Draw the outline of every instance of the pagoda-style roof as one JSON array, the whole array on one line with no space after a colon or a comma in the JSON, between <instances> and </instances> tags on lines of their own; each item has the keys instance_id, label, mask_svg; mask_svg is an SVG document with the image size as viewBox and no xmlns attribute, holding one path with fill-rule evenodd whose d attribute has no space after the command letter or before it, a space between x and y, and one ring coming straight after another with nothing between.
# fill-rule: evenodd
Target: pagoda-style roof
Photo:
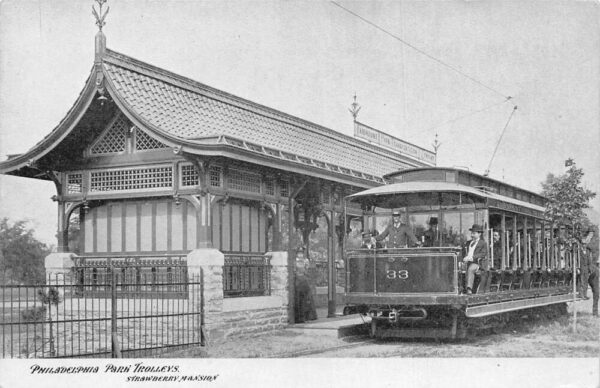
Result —
<instances>
[{"instance_id":1,"label":"pagoda-style roof","mask_svg":"<svg viewBox=\"0 0 600 388\"><path fill-rule=\"evenodd\" d=\"M232 157L243 155L245 160L255 163L288 168L311 175L334 177L338 180L360 181L368 185L384 182L383 176L400 169L424 166L423 162L406 155L373 145L330 129L235 96L113 51L105 49L93 69L92 73L78 99L65 118L53 131L26 153L12 157L0 164L0 172L32 177L37 177L29 167L53 149L73 131L86 110L93 110L92 103L97 96L99 88L104 88L119 109L137 126L152 134L166 144L186 153Z\"/></svg>"}]
</instances>

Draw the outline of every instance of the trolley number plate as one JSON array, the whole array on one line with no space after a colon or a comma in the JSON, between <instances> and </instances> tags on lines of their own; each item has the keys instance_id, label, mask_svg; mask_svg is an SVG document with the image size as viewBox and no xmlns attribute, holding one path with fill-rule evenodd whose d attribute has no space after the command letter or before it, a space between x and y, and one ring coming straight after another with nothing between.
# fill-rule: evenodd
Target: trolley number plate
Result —
<instances>
[{"instance_id":1,"label":"trolley number plate","mask_svg":"<svg viewBox=\"0 0 600 388\"><path fill-rule=\"evenodd\" d=\"M409 278L409 274L408 270L387 270L386 273L386 278L392 280L396 279L405 280Z\"/></svg>"}]
</instances>

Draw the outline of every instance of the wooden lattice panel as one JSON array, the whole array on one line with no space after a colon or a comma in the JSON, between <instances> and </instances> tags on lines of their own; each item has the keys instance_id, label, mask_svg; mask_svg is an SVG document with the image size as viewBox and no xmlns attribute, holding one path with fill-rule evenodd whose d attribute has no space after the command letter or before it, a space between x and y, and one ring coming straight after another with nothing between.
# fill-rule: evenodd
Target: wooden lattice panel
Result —
<instances>
[{"instance_id":1,"label":"wooden lattice panel","mask_svg":"<svg viewBox=\"0 0 600 388\"><path fill-rule=\"evenodd\" d=\"M266 177L265 180L265 194L267 195L274 196L275 194L275 179L272 177Z\"/></svg>"},{"instance_id":2,"label":"wooden lattice panel","mask_svg":"<svg viewBox=\"0 0 600 388\"><path fill-rule=\"evenodd\" d=\"M113 122L110 127L95 144L91 147L91 154L103 154L120 153L126 151L126 142L128 126L127 120L123 115L119 115Z\"/></svg>"},{"instance_id":3,"label":"wooden lattice panel","mask_svg":"<svg viewBox=\"0 0 600 388\"><path fill-rule=\"evenodd\" d=\"M260 175L249 171L230 169L228 176L228 188L233 190L260 193L261 179Z\"/></svg>"},{"instance_id":4,"label":"wooden lattice panel","mask_svg":"<svg viewBox=\"0 0 600 388\"><path fill-rule=\"evenodd\" d=\"M135 141L135 150L140 151L160 149L168 148L168 146L150 136L138 128L136 128Z\"/></svg>"},{"instance_id":5,"label":"wooden lattice panel","mask_svg":"<svg viewBox=\"0 0 600 388\"><path fill-rule=\"evenodd\" d=\"M90 191L95 192L102 191L122 191L162 189L163 188L172 188L173 184L173 172L171 166L163 166L159 167L137 168L94 171L90 172Z\"/></svg>"},{"instance_id":6,"label":"wooden lattice panel","mask_svg":"<svg viewBox=\"0 0 600 388\"><path fill-rule=\"evenodd\" d=\"M184 187L197 186L199 183L199 176L198 171L194 165L190 164L182 164L181 167L181 186Z\"/></svg>"},{"instance_id":7,"label":"wooden lattice panel","mask_svg":"<svg viewBox=\"0 0 600 388\"><path fill-rule=\"evenodd\" d=\"M280 193L281 197L288 197L289 195L289 181L285 180L281 180L279 181Z\"/></svg>"},{"instance_id":8,"label":"wooden lattice panel","mask_svg":"<svg viewBox=\"0 0 600 388\"><path fill-rule=\"evenodd\" d=\"M210 182L210 186L215 187L221 187L222 178L222 168L219 166L210 166L209 170Z\"/></svg>"},{"instance_id":9,"label":"wooden lattice panel","mask_svg":"<svg viewBox=\"0 0 600 388\"><path fill-rule=\"evenodd\" d=\"M80 173L69 173L71 174L67 174L67 194L74 194L81 193L82 191L82 174Z\"/></svg>"},{"instance_id":10,"label":"wooden lattice panel","mask_svg":"<svg viewBox=\"0 0 600 388\"><path fill-rule=\"evenodd\" d=\"M331 193L331 188L328 186L325 185L321 187L320 195L321 197L321 203L325 204L329 204L330 203Z\"/></svg>"}]
</instances>

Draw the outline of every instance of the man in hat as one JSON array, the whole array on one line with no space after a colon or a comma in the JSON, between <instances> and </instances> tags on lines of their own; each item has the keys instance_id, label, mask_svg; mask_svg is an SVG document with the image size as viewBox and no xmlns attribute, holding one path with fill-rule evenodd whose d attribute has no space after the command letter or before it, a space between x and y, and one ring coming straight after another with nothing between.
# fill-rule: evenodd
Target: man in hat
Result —
<instances>
[{"instance_id":1,"label":"man in hat","mask_svg":"<svg viewBox=\"0 0 600 388\"><path fill-rule=\"evenodd\" d=\"M424 232L423 239L423 247L432 247L439 246L438 229L438 221L437 217L431 217L429 221L429 229Z\"/></svg>"},{"instance_id":2,"label":"man in hat","mask_svg":"<svg viewBox=\"0 0 600 388\"><path fill-rule=\"evenodd\" d=\"M294 287L295 293L294 300L295 304L294 308L295 318L295 322L300 323L304 322L308 320L313 320L317 319L316 308L315 308L313 291L309 281L307 271L309 264L309 260L305 256L305 247L299 247L296 254L296 269Z\"/></svg>"},{"instance_id":3,"label":"man in hat","mask_svg":"<svg viewBox=\"0 0 600 388\"><path fill-rule=\"evenodd\" d=\"M591 287L593 299L592 304L592 315L598 317L599 285L599 271L597 259L593 255L592 250L588 247L584 246L582 250L583 252L581 256L581 272L580 293L580 297L588 300L587 291L588 286Z\"/></svg>"},{"instance_id":4,"label":"man in hat","mask_svg":"<svg viewBox=\"0 0 600 388\"><path fill-rule=\"evenodd\" d=\"M373 242L372 236L373 237L372 233L370 231L366 231L362 233L362 243L361 248L364 249L374 249L376 246Z\"/></svg>"},{"instance_id":5,"label":"man in hat","mask_svg":"<svg viewBox=\"0 0 600 388\"><path fill-rule=\"evenodd\" d=\"M593 316L598 317L598 307L600 296L600 273L598 257L593 257L594 255L591 249L588 248L587 254L589 259L590 266L588 271L588 283L592 290L592 312Z\"/></svg>"},{"instance_id":6,"label":"man in hat","mask_svg":"<svg viewBox=\"0 0 600 388\"><path fill-rule=\"evenodd\" d=\"M392 218L392 223L390 223L382 233L377 236L372 238L373 242L381 241L389 236L387 246L389 248L399 248L418 245L418 241L411 229L406 225L401 222L401 215L399 211L393 211Z\"/></svg>"},{"instance_id":7,"label":"man in hat","mask_svg":"<svg viewBox=\"0 0 600 388\"><path fill-rule=\"evenodd\" d=\"M592 303L592 312L593 316L598 317L598 306L600 295L600 284L599 277L600 273L598 265L598 255L594 253L594 250L590 244L591 241L594 235L594 231L588 231L587 237L581 242L580 271L581 271L580 278L580 289L579 293L581 298L588 299L587 292L588 285L592 290L592 294L593 298Z\"/></svg>"},{"instance_id":8,"label":"man in hat","mask_svg":"<svg viewBox=\"0 0 600 388\"><path fill-rule=\"evenodd\" d=\"M465 245L465 256L462 261L466 263L467 269L467 291L466 289L467 294L472 294L472 289L476 271L480 268L487 269L488 265L488 246L486 242L482 237L483 233L483 227L475 223L470 230L472 239Z\"/></svg>"}]
</instances>

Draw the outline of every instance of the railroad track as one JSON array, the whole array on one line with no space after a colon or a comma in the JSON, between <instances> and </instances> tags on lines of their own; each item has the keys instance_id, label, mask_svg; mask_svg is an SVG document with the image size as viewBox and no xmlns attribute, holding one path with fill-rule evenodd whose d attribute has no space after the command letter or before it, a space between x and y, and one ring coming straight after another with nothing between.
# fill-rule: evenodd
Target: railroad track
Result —
<instances>
[{"instance_id":1,"label":"railroad track","mask_svg":"<svg viewBox=\"0 0 600 388\"><path fill-rule=\"evenodd\" d=\"M346 337L352 340L352 343L343 344L329 347L325 348L315 349L309 349L300 351L290 352L281 353L268 356L270 358L296 358L308 356L346 349L358 347L368 344L372 344L377 342L377 339L368 337L367 335L357 335L359 336Z\"/></svg>"}]
</instances>

